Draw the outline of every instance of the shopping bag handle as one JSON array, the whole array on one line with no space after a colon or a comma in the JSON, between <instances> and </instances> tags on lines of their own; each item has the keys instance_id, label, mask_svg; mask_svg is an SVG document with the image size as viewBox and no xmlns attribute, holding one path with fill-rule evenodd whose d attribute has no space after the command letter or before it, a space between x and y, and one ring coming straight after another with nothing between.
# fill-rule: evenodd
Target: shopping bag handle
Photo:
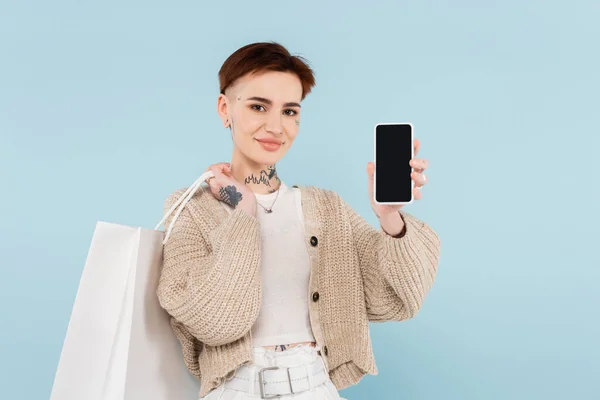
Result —
<instances>
[{"instance_id":1,"label":"shopping bag handle","mask_svg":"<svg viewBox=\"0 0 600 400\"><path fill-rule=\"evenodd\" d=\"M178 209L173 219L170 223L163 241L163 245L167 242L175 222L184 208L200 187L202 183L207 179L214 176L214 173L210 170L204 172L183 194L173 205L170 209L156 226L153 230L157 230L173 212L178 208Z\"/></svg>"}]
</instances>

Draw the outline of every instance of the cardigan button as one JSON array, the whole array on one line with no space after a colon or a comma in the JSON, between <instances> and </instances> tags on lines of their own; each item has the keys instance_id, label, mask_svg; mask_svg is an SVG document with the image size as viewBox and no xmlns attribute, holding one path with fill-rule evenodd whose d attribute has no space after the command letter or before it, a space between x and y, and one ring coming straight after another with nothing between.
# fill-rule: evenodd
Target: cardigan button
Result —
<instances>
[{"instance_id":1,"label":"cardigan button","mask_svg":"<svg viewBox=\"0 0 600 400\"><path fill-rule=\"evenodd\" d=\"M323 351L326 357L327 355L328 357L328 350L327 346L325 346L323 347Z\"/></svg>"},{"instance_id":2,"label":"cardigan button","mask_svg":"<svg viewBox=\"0 0 600 400\"><path fill-rule=\"evenodd\" d=\"M314 302L317 302L319 298L319 294L318 292L314 292L312 298Z\"/></svg>"},{"instance_id":3,"label":"cardigan button","mask_svg":"<svg viewBox=\"0 0 600 400\"><path fill-rule=\"evenodd\" d=\"M313 236L310 239L310 243L313 247L318 245L318 241L317 237Z\"/></svg>"}]
</instances>

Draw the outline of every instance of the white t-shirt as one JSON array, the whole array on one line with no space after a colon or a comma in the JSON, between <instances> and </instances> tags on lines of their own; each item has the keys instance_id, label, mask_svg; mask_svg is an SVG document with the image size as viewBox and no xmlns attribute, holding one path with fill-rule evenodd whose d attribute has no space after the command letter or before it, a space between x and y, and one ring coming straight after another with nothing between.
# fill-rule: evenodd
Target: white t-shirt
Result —
<instances>
[{"instance_id":1,"label":"white t-shirt","mask_svg":"<svg viewBox=\"0 0 600 400\"><path fill-rule=\"evenodd\" d=\"M311 328L308 310L308 288L310 273L310 261L304 238L304 223L301 205L301 196L299 188L290 188L281 181L278 198L276 192L268 194L255 194L257 202L256 216L259 221L262 241L261 252L261 274L262 296L261 309L257 320L252 329L253 346L266 346L311 341L315 341ZM233 208L225 203L220 202L227 211L231 212ZM272 213L266 213L260 204L267 208L272 206Z\"/></svg>"}]
</instances>

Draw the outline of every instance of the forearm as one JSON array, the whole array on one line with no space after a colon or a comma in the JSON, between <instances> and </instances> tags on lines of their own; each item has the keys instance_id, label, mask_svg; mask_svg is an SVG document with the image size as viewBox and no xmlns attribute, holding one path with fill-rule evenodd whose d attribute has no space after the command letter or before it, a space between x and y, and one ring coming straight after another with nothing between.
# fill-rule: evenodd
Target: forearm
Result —
<instances>
[{"instance_id":1,"label":"forearm","mask_svg":"<svg viewBox=\"0 0 600 400\"><path fill-rule=\"evenodd\" d=\"M204 237L189 213L184 210L175 224L169 241L165 244L163 266L157 293L161 304L165 310L188 328L191 333L206 344L217 345L233 341L244 335L251 327L259 312L261 294L259 277L260 255L260 235L258 221L250 213L253 209L245 209L240 203L234 212L220 225L211 231Z\"/></svg>"},{"instance_id":2,"label":"forearm","mask_svg":"<svg viewBox=\"0 0 600 400\"><path fill-rule=\"evenodd\" d=\"M221 321L215 326L215 330L232 328L249 319L257 312L260 295L259 273L261 250L260 237L257 220L241 209L235 211L224 223L208 235L208 241L212 250L208 258L191 266L188 275L186 300L178 311L180 321L196 325L201 325L208 321L212 324L217 323L210 320Z\"/></svg>"},{"instance_id":3,"label":"forearm","mask_svg":"<svg viewBox=\"0 0 600 400\"><path fill-rule=\"evenodd\" d=\"M406 228L405 223L399 212L393 212L393 213L385 215L379 218L380 225L383 231L390 236L395 238L399 238L403 237L406 232Z\"/></svg>"},{"instance_id":4,"label":"forearm","mask_svg":"<svg viewBox=\"0 0 600 400\"><path fill-rule=\"evenodd\" d=\"M439 239L434 231L421 221L409 214L399 211L379 219L383 232L375 229L346 203L341 201L351 225L352 235L359 257L364 286L366 303L370 321L402 320L410 318L416 314L432 284L437 271L440 247Z\"/></svg>"},{"instance_id":5,"label":"forearm","mask_svg":"<svg viewBox=\"0 0 600 400\"><path fill-rule=\"evenodd\" d=\"M422 304L426 295L432 287L437 271L440 253L440 239L432 228L410 214L403 213L405 234L400 239L389 236L383 238L383 247L378 262L381 266L380 270L385 279L401 301L411 316L415 316Z\"/></svg>"}]
</instances>

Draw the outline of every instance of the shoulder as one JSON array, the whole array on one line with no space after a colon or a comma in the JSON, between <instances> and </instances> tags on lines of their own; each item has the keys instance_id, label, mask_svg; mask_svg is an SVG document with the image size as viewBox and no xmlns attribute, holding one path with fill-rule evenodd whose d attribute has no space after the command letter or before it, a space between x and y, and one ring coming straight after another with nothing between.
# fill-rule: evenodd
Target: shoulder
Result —
<instances>
[{"instance_id":1,"label":"shoulder","mask_svg":"<svg viewBox=\"0 0 600 400\"><path fill-rule=\"evenodd\" d=\"M208 186L203 183L195 192L188 202L188 205L205 206L205 203L210 201L211 198L216 201L212 195ZM164 202L165 209L169 209L172 207L181 199L181 204L184 196L189 195L189 187L182 187L170 193L166 198Z\"/></svg>"}]
</instances>

